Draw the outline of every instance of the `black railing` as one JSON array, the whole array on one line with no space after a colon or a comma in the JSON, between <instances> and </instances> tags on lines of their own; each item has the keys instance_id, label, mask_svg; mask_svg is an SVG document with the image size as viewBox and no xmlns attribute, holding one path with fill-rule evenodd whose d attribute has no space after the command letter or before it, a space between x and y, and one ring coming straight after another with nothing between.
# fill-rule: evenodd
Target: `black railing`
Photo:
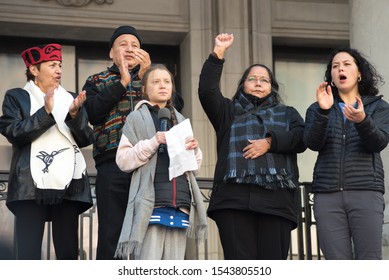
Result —
<instances>
[{"instance_id":1,"label":"black railing","mask_svg":"<svg viewBox=\"0 0 389 280\"><path fill-rule=\"evenodd\" d=\"M321 260L322 256L319 245L318 235L316 231L316 223L313 218L313 214L312 210L313 206L313 195L311 187L311 182L302 182L299 189L301 201L300 202L299 221L297 230L298 240L299 247L298 252L299 259L306 259L311 260L314 258ZM313 256L312 247L314 244L316 247L316 254Z\"/></svg>"},{"instance_id":2,"label":"black railing","mask_svg":"<svg viewBox=\"0 0 389 280\"><path fill-rule=\"evenodd\" d=\"M307 182L300 183L299 193L300 201L299 222L297 228L293 233L295 238L291 243L289 255L289 259L309 260L314 259L321 259L322 257L318 243L318 239L315 228L315 222L313 219L312 211L313 203L311 189L311 183ZM84 213L80 215L80 239L79 243L80 251L79 255L80 259L93 259L93 255L94 245L93 240L98 237L96 235L97 230L94 225L94 221L96 218L96 202L93 207ZM197 178L198 182L204 198L204 202L208 204L212 191L212 180L205 178ZM8 179L8 172L0 171L0 203L5 202L7 197ZM47 225L46 246L46 258L51 260L51 225L48 221ZM198 260L201 250L202 256L205 260L209 259L208 242L206 239L202 248L196 248L196 256ZM95 203L95 176L90 176L90 182L93 199ZM12 243L14 255L15 255L15 242ZM296 252L293 247L295 243L298 247ZM313 253L312 246L315 246L316 252ZM85 244L85 236L86 234L87 244ZM14 232L13 228L11 231Z\"/></svg>"}]
</instances>

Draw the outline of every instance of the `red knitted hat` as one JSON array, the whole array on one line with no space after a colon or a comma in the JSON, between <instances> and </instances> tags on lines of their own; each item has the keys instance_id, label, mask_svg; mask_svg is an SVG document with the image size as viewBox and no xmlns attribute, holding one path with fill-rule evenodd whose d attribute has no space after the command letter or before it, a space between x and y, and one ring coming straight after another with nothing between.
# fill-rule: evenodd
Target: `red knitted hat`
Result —
<instances>
[{"instance_id":1,"label":"red knitted hat","mask_svg":"<svg viewBox=\"0 0 389 280\"><path fill-rule=\"evenodd\" d=\"M39 64L40 63L46 61L53 61L57 60L62 62L62 56L61 49L62 49L61 45L57 44L48 44L44 45L37 46L24 50L21 54L22 58L27 68L31 65Z\"/></svg>"}]
</instances>

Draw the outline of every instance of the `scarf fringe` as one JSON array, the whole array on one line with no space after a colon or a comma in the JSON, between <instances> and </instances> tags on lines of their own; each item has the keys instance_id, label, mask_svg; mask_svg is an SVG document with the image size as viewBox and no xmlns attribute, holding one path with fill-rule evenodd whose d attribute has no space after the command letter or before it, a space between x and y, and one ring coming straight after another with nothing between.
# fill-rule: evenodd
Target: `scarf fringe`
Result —
<instances>
[{"instance_id":1,"label":"scarf fringe","mask_svg":"<svg viewBox=\"0 0 389 280\"><path fill-rule=\"evenodd\" d=\"M129 259L130 254L132 254L139 255L140 253L141 248L141 244L140 242L132 241L126 241L124 242L119 242L116 249L114 257L116 258L125 259Z\"/></svg>"},{"instance_id":2,"label":"scarf fringe","mask_svg":"<svg viewBox=\"0 0 389 280\"><path fill-rule=\"evenodd\" d=\"M66 189L62 190L46 189L42 189L36 188L35 191L35 199L38 205L51 205L60 204L63 200L64 197L66 193Z\"/></svg>"},{"instance_id":3,"label":"scarf fringe","mask_svg":"<svg viewBox=\"0 0 389 280\"><path fill-rule=\"evenodd\" d=\"M114 257L116 258L123 259L128 259L131 254L139 255L142 247L142 244L139 242L131 241L126 241L124 242L119 242L116 249ZM197 243L198 243L207 239L208 233L207 229L207 225L200 225L196 227L190 226L187 230L186 236L189 238L195 239Z\"/></svg>"},{"instance_id":4,"label":"scarf fringe","mask_svg":"<svg viewBox=\"0 0 389 280\"><path fill-rule=\"evenodd\" d=\"M239 171L239 172L235 169L229 170L227 176L232 178L235 177L243 177L248 176L259 175L264 176L262 175L271 176L279 175L284 176L289 176L289 172L284 168L280 169L272 168L261 168L249 167L249 168Z\"/></svg>"},{"instance_id":5,"label":"scarf fringe","mask_svg":"<svg viewBox=\"0 0 389 280\"><path fill-rule=\"evenodd\" d=\"M224 179L227 182L234 182L240 184L253 184L261 186L267 189L283 188L295 189L297 188L292 179L292 177L286 169L277 170L273 168L269 169L261 168L256 172L254 168L250 168L247 170L243 170L239 172L236 170L230 170L227 174Z\"/></svg>"},{"instance_id":6,"label":"scarf fringe","mask_svg":"<svg viewBox=\"0 0 389 280\"><path fill-rule=\"evenodd\" d=\"M208 233L207 229L207 225L200 225L196 227L192 226L190 226L187 230L186 236L189 238L195 239L197 243L207 240Z\"/></svg>"},{"instance_id":7,"label":"scarf fringe","mask_svg":"<svg viewBox=\"0 0 389 280\"><path fill-rule=\"evenodd\" d=\"M68 187L64 189L59 190L53 189L45 189L35 188L35 199L38 204L43 205L53 205L60 204L63 200L66 194L73 196L83 192L87 186L88 179L87 179L85 174L83 174L81 179L73 179Z\"/></svg>"},{"instance_id":8,"label":"scarf fringe","mask_svg":"<svg viewBox=\"0 0 389 280\"><path fill-rule=\"evenodd\" d=\"M68 194L71 196L78 194L83 192L86 187L86 183L88 180L85 175L86 174L83 174L81 179L73 179L70 184L67 190L67 194Z\"/></svg>"}]
</instances>

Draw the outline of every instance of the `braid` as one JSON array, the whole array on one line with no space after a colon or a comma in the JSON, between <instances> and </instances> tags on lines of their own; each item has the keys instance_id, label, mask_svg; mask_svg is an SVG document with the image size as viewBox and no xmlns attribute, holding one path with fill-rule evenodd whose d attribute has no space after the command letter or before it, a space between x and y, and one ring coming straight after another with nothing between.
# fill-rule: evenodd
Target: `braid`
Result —
<instances>
[{"instance_id":1,"label":"braid","mask_svg":"<svg viewBox=\"0 0 389 280\"><path fill-rule=\"evenodd\" d=\"M166 108L168 108L170 110L171 116L172 125L174 126L178 124L177 117L176 118L174 107L170 105L167 105Z\"/></svg>"}]
</instances>

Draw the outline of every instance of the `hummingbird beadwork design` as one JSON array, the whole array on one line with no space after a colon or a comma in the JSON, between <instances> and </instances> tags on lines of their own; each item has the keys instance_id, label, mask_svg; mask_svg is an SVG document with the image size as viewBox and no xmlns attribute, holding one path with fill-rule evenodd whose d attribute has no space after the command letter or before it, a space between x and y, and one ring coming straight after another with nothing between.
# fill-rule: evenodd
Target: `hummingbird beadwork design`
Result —
<instances>
[{"instance_id":1,"label":"hummingbird beadwork design","mask_svg":"<svg viewBox=\"0 0 389 280\"><path fill-rule=\"evenodd\" d=\"M45 164L45 168L41 170L45 173L48 173L49 171L48 169L49 167L52 163L54 159L54 155L55 156L64 151L70 148L65 148L60 150L51 152L51 154L48 154L48 153L44 151L39 151L40 155L37 155L37 158L41 159Z\"/></svg>"}]
</instances>

